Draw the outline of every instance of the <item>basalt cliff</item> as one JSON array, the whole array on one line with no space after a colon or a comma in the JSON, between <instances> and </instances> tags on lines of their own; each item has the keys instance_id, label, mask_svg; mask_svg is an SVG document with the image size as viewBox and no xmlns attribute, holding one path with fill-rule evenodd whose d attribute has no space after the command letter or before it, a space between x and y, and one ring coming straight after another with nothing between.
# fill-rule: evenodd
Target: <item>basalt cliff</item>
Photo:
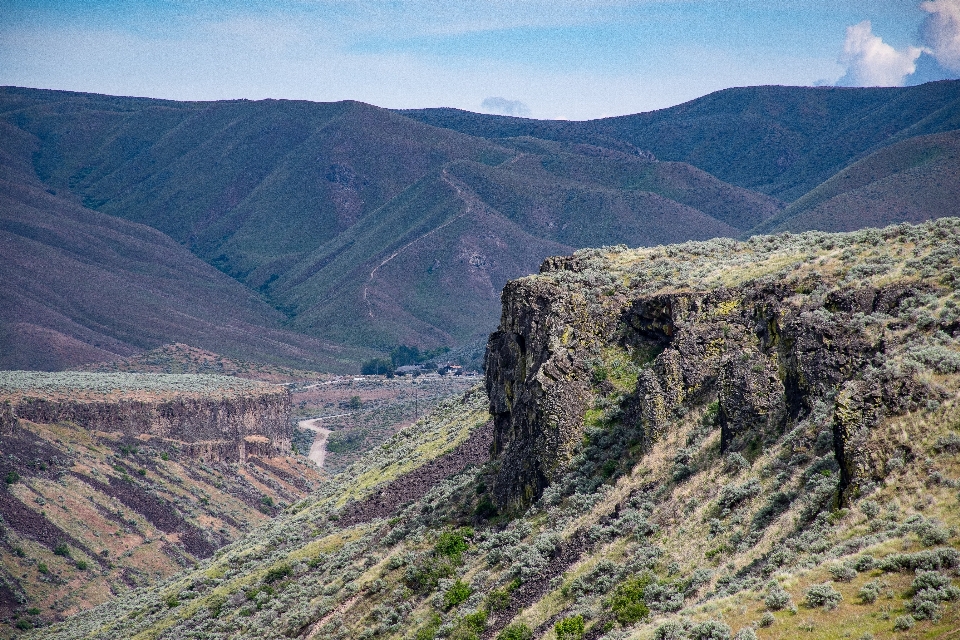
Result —
<instances>
[{"instance_id":1,"label":"basalt cliff","mask_svg":"<svg viewBox=\"0 0 960 640\"><path fill-rule=\"evenodd\" d=\"M503 290L503 320L487 345L487 384L495 425L494 456L500 460L494 490L499 506L518 508L532 503L551 482L559 478L597 425L595 403L615 404L616 420L629 430L627 446L647 450L664 436L679 415L714 401L722 453L763 448L817 411L826 411L833 428L832 448L840 473L840 502L847 502L864 483L879 481L885 474L885 461L898 455L911 455L909 444L889 442L873 433L883 420L953 396L953 391L938 384L937 374L955 373L960 360L954 342L960 328L955 289L960 283L955 219L927 227L893 227L845 235L814 234L756 237L742 244L724 240L633 251L618 246L545 261L538 275L513 281Z\"/></svg>"},{"instance_id":2,"label":"basalt cliff","mask_svg":"<svg viewBox=\"0 0 960 640\"><path fill-rule=\"evenodd\" d=\"M113 433L148 441L152 439L187 455L203 459L215 459L230 462L244 462L248 455L270 456L289 451L292 434L290 392L284 387L219 376L191 376L197 389L179 390L173 381L168 389L163 382L179 380L177 375L68 373L64 374L21 373L11 372L6 377L36 378L38 386L31 388L29 383L0 390L0 397L5 396L0 405L0 431L12 431L21 419L36 423L49 424L68 421L86 430ZM101 385L103 390L93 391L93 385Z\"/></svg>"}]
</instances>

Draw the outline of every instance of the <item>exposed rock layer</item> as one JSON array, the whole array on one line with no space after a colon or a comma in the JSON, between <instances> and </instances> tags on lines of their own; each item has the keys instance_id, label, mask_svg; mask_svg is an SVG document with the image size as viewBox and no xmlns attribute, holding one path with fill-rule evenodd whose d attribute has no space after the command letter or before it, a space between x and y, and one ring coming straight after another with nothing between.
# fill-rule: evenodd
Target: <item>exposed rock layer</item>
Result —
<instances>
[{"instance_id":1,"label":"exposed rock layer","mask_svg":"<svg viewBox=\"0 0 960 640\"><path fill-rule=\"evenodd\" d=\"M69 421L88 429L109 432L121 432L132 437L145 435L174 443L185 453L198 457L228 461L245 460L248 455L272 455L289 450L292 433L290 393L279 389L263 393L211 398L181 397L153 401L123 399L113 402L87 402L26 397L13 404L4 404L0 409L0 432L13 428L19 418L38 423Z\"/></svg>"},{"instance_id":2,"label":"exposed rock layer","mask_svg":"<svg viewBox=\"0 0 960 640\"><path fill-rule=\"evenodd\" d=\"M810 247L811 256L787 256L795 267L753 278L732 278L729 286L715 280L706 287L662 279L653 287L638 267L623 268L623 261L649 259L653 270L682 263L683 253L656 257L657 249L639 253L640 259L621 248L546 260L540 274L512 282L503 291L503 313L499 330L490 337L486 356L487 384L495 425L493 455L501 460L494 490L499 506L521 507L539 496L583 445L586 412L603 388L596 376L610 350L625 354L636 367L636 381L620 401L624 418L640 425L646 445L660 439L676 418L695 404L716 400L722 450L756 447L812 413L818 403L832 411L835 455L840 467L841 498L858 485L880 475L877 452L870 453L870 431L886 416L905 413L943 393L909 368L891 366L909 345L957 330L945 311L939 324L932 318L919 330L908 316L919 299L936 297L938 287L915 277L833 279L838 267L842 276L850 264L820 271L813 263L814 249L829 257L839 249L830 241L820 248L824 238L840 238L856 246L875 247L884 232L895 243L898 231L893 229L860 233L865 238L818 234L800 236ZM708 243L688 244L703 254L714 251L712 270L752 268L735 261ZM747 254L748 243L731 243L730 255ZM751 249L750 260L767 260L770 254ZM956 245L955 232L943 236ZM955 284L949 274L940 281ZM781 241L797 243L787 234Z\"/></svg>"}]
</instances>

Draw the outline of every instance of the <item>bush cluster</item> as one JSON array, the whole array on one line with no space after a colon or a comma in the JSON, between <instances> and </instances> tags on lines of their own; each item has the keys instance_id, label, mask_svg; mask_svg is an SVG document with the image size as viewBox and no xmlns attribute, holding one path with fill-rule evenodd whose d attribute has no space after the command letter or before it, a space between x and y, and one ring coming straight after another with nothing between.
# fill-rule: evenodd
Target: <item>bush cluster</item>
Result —
<instances>
[{"instance_id":1,"label":"bush cluster","mask_svg":"<svg viewBox=\"0 0 960 640\"><path fill-rule=\"evenodd\" d=\"M822 607L828 610L834 609L839 605L842 600L842 595L829 582L810 586L805 593L805 604L812 608L817 608Z\"/></svg>"}]
</instances>

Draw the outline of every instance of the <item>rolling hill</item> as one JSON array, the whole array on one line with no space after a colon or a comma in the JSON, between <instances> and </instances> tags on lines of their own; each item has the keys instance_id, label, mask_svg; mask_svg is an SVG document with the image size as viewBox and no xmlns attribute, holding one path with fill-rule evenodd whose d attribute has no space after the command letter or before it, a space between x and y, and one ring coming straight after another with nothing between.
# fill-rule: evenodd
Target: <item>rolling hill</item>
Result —
<instances>
[{"instance_id":1,"label":"rolling hill","mask_svg":"<svg viewBox=\"0 0 960 640\"><path fill-rule=\"evenodd\" d=\"M913 137L875 152L842 170L773 217L769 218L755 228L752 232L799 231L815 229L830 231L848 231L868 226L878 227L897 222L917 223L934 218L957 215L960 209L960 132L950 132Z\"/></svg>"},{"instance_id":2,"label":"rolling hill","mask_svg":"<svg viewBox=\"0 0 960 640\"><path fill-rule=\"evenodd\" d=\"M70 323L3 321L9 343L38 345L15 366L57 366L105 356L94 335L128 345L105 351L127 356L130 349L155 348L165 338L237 357L258 354L299 366L340 367L403 343L429 348L479 343L496 324L499 291L508 280L534 271L544 258L581 247L620 244L647 246L780 229L847 229L948 215L960 181L948 150L951 131L960 128L960 82L949 81L899 89L755 87L724 90L667 110L585 122L538 121L439 109L392 111L357 102L319 103L286 100L181 102L5 87L0 90L0 118L9 133L2 148L12 172L8 189L32 190L48 209L60 207L85 224L145 224L173 240L163 245L178 256L155 260L212 265L236 284L203 270L229 300L200 292L185 276L182 294L164 293L159 281L139 285L161 297L191 306L190 318L243 318L247 328L216 331L221 343L163 329L132 343L131 330L110 323L130 310L98 303L108 314L72 313ZM62 286L76 270L65 263L34 276L22 258L19 277L53 292L15 303L25 309L49 298L56 308L72 308L85 287ZM103 273L121 273L127 266L90 244ZM162 326L171 315L157 312L136 326ZM43 355L42 349L83 352L84 356ZM10 298L29 288L6 279ZM41 216L21 212L19 225ZM235 350L242 334L247 353ZM89 231L89 244L102 232Z\"/></svg>"},{"instance_id":3,"label":"rolling hill","mask_svg":"<svg viewBox=\"0 0 960 640\"><path fill-rule=\"evenodd\" d=\"M217 352L259 361L292 363L335 370L348 369L363 354L280 328L283 315L263 302L255 293L205 263L165 235L152 228L93 211L48 189L36 179L28 160L36 142L24 131L2 124L4 142L0 163L0 262L0 368L55 370L129 355L172 342L185 342Z\"/></svg>"},{"instance_id":4,"label":"rolling hill","mask_svg":"<svg viewBox=\"0 0 960 640\"><path fill-rule=\"evenodd\" d=\"M943 81L905 88L862 88L762 86L725 89L677 106L646 113L582 122L544 121L479 114L450 109L404 110L404 116L492 140L522 136L562 141L584 142L619 149L642 149L652 152L659 159L689 163L731 184L766 193L787 202L794 201L869 151L915 136L960 129L960 81Z\"/></svg>"},{"instance_id":5,"label":"rolling hill","mask_svg":"<svg viewBox=\"0 0 960 640\"><path fill-rule=\"evenodd\" d=\"M18 155L21 164L30 164L42 185L100 213L153 227L248 288L241 297L256 298L284 314L283 325L296 332L361 348L388 349L396 344L453 345L482 339L495 324L498 294L506 280L533 271L545 257L582 246L625 242L636 245L735 235L780 211L781 202L725 183L694 167L680 163L660 163L644 152L528 139L492 141L421 123L394 112L350 101L330 104L287 101L187 103L10 88L0 91L0 110L7 125L35 141L36 149Z\"/></svg>"}]
</instances>

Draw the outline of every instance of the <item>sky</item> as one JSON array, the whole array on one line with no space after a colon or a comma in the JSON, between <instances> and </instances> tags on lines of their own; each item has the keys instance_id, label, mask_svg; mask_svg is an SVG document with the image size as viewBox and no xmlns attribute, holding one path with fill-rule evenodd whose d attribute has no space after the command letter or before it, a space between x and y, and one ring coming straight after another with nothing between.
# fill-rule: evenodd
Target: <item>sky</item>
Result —
<instances>
[{"instance_id":1,"label":"sky","mask_svg":"<svg viewBox=\"0 0 960 640\"><path fill-rule=\"evenodd\" d=\"M960 76L960 0L551 0L287 0L283 1L209 0L0 0L0 84L185 100L286 98L325 101L352 99L390 108L455 107L467 110L546 119L588 119L653 110L678 104L723 88L767 84L794 85L899 86Z\"/></svg>"}]
</instances>

